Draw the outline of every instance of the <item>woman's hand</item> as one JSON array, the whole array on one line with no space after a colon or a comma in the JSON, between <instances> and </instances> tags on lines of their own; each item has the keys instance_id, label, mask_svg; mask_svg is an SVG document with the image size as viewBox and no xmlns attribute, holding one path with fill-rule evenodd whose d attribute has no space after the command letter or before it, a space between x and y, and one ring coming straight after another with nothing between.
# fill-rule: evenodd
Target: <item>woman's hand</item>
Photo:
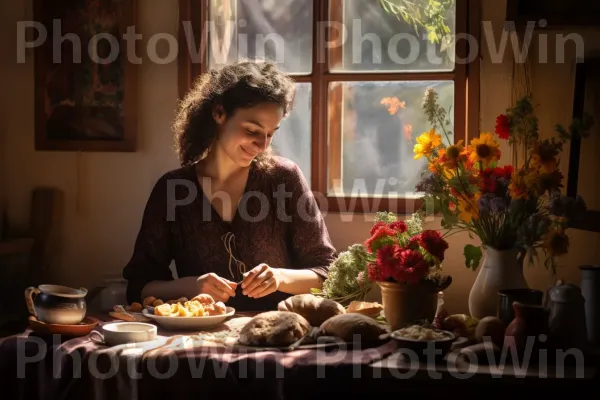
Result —
<instances>
[{"instance_id":1,"label":"woman's hand","mask_svg":"<svg viewBox=\"0 0 600 400\"><path fill-rule=\"evenodd\" d=\"M264 263L257 266L247 273L245 275L241 285L243 290L242 293L252 298L260 298L277 291L281 282L281 278L278 269L272 268Z\"/></svg>"},{"instance_id":2,"label":"woman's hand","mask_svg":"<svg viewBox=\"0 0 600 400\"><path fill-rule=\"evenodd\" d=\"M214 273L208 273L199 277L198 277L196 282L199 292L197 293L203 293L211 295L215 300L224 302L228 301L230 297L235 296L235 290L237 286L237 283L228 280L219 276Z\"/></svg>"}]
</instances>

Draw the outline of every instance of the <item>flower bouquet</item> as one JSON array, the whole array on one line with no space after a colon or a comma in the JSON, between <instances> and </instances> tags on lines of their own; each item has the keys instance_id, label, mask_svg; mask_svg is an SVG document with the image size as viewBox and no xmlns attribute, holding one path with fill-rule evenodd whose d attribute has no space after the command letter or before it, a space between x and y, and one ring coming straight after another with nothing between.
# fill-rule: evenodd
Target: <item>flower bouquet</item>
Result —
<instances>
[{"instance_id":1,"label":"flower bouquet","mask_svg":"<svg viewBox=\"0 0 600 400\"><path fill-rule=\"evenodd\" d=\"M585 123L574 123L569 131L557 125L558 138L539 139L538 124L530 97L525 97L497 118L495 134L484 132L464 147L462 140L450 146L442 145L442 136L435 131L439 128L447 137L449 124L445 119L446 111L438 105L436 92L429 88L426 94L423 107L434 129L419 136L414 148L415 158L427 157L428 169L416 190L424 193L425 208L443 215L442 226L447 229L445 236L458 231L466 231L480 239L483 245L498 250L516 249L529 254L531 262L537 255L537 250L544 249L547 254L546 266L556 268L555 257L568 252L568 238L565 233L569 220L579 217L586 206L580 197L570 198L561 194L564 177L558 169L563 144L576 134L585 135L591 126L589 118ZM502 155L497 139L508 140L513 144L525 146L527 157L522 165L516 167L512 165L498 166ZM482 255L481 248L468 244L464 250L466 266L475 270Z\"/></svg>"},{"instance_id":2,"label":"flower bouquet","mask_svg":"<svg viewBox=\"0 0 600 400\"><path fill-rule=\"evenodd\" d=\"M422 106L433 129L418 137L414 147L415 159L426 158L429 165L416 189L424 194L424 206L428 213L442 214L441 224L446 230L444 237L462 230L480 239L482 246L468 244L464 246L465 266L476 270L483 256L482 245L490 265L495 263L505 270L514 266L515 272L499 274L509 278L493 287L480 288L495 299L497 289L528 286L523 278L522 267L525 256L532 262L539 257L538 252L541 248L546 254L545 265L554 272L557 266L556 257L568 252L569 240L565 232L569 221L579 217L586 207L581 197L570 198L561 194L564 177L558 168L563 144L575 135L585 136L592 123L590 118L574 122L568 130L559 125L555 126L558 136L546 139L539 138L538 124L531 98L526 96L497 118L495 133L483 132L466 146L462 140L455 144L444 145L438 130L449 140L451 123L446 119L446 110L438 105L436 91L428 89ZM508 140L522 154L522 161L513 165L498 166L502 156L499 140ZM493 306L490 300L485 313L491 316ZM481 280L488 279L480 274Z\"/></svg>"}]
</instances>

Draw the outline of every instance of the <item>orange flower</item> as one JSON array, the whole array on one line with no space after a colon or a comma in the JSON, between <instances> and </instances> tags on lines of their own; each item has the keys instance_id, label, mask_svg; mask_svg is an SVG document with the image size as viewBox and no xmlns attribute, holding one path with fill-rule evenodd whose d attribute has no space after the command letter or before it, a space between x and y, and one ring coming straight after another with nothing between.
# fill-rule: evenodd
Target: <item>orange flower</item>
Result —
<instances>
[{"instance_id":1,"label":"orange flower","mask_svg":"<svg viewBox=\"0 0 600 400\"><path fill-rule=\"evenodd\" d=\"M404 135L407 140L411 140L412 138L413 129L412 125L408 124L407 124L405 125L404 126Z\"/></svg>"},{"instance_id":2,"label":"orange flower","mask_svg":"<svg viewBox=\"0 0 600 400\"><path fill-rule=\"evenodd\" d=\"M536 142L531 152L531 162L532 166L538 168L543 172L549 174L554 172L557 168L558 164L557 157L559 153L559 149L554 145L550 142L547 141L543 142Z\"/></svg>"},{"instance_id":3,"label":"orange flower","mask_svg":"<svg viewBox=\"0 0 600 400\"><path fill-rule=\"evenodd\" d=\"M400 101L397 97L393 96L395 97L386 97L381 100L380 104L388 106L388 111L391 115L395 115L398 111L400 109L404 109L406 104L405 101Z\"/></svg>"},{"instance_id":4,"label":"orange flower","mask_svg":"<svg viewBox=\"0 0 600 400\"><path fill-rule=\"evenodd\" d=\"M569 245L570 243L569 238L562 229L551 229L545 237L544 246L553 256L558 256L563 255L568 253Z\"/></svg>"}]
</instances>

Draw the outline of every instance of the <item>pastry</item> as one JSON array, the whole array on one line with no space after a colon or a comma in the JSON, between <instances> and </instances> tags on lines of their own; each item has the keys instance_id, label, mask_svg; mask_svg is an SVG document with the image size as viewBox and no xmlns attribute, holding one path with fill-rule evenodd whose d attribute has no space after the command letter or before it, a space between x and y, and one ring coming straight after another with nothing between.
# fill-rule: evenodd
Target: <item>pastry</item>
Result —
<instances>
[{"instance_id":1,"label":"pastry","mask_svg":"<svg viewBox=\"0 0 600 400\"><path fill-rule=\"evenodd\" d=\"M256 346L287 346L297 341L306 335L310 331L311 327L308 321L299 314L287 311L269 311L257 315L250 320L241 330L239 339L239 343L243 345Z\"/></svg>"},{"instance_id":2,"label":"pastry","mask_svg":"<svg viewBox=\"0 0 600 400\"><path fill-rule=\"evenodd\" d=\"M348 313L335 316L325 321L320 327L321 335L338 337L347 342L372 342L380 340L380 336L389 333L381 324L377 323L374 319L359 313Z\"/></svg>"},{"instance_id":3,"label":"pastry","mask_svg":"<svg viewBox=\"0 0 600 400\"><path fill-rule=\"evenodd\" d=\"M343 306L333 300L317 297L311 294L302 294L298 295L292 296L278 304L278 311L288 311L296 313L302 316L313 326L320 326L323 322L332 317L337 315L344 314L345 310Z\"/></svg>"},{"instance_id":4,"label":"pastry","mask_svg":"<svg viewBox=\"0 0 600 400\"><path fill-rule=\"evenodd\" d=\"M383 309L382 305L376 302L352 301L349 305L346 311L348 313L357 313L365 315L373 318L378 317Z\"/></svg>"}]
</instances>

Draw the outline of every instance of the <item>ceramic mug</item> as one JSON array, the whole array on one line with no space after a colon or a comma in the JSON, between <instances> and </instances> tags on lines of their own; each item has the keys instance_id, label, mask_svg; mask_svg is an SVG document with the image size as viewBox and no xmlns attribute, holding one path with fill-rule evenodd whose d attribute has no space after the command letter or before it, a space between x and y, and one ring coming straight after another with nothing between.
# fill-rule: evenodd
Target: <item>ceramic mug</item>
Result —
<instances>
[{"instance_id":1,"label":"ceramic mug","mask_svg":"<svg viewBox=\"0 0 600 400\"><path fill-rule=\"evenodd\" d=\"M78 324L84 319L87 310L87 306L85 298L87 294L87 289L83 288L76 289L64 286L44 284L37 287L28 287L25 291L25 298L29 312L38 319L38 321L50 324L73 325Z\"/></svg>"},{"instance_id":2,"label":"ceramic mug","mask_svg":"<svg viewBox=\"0 0 600 400\"><path fill-rule=\"evenodd\" d=\"M498 296L497 317L507 326L512 322L515 317L513 303L516 302L529 305L542 306L544 293L542 291L528 288L520 288L518 289L508 289L499 291Z\"/></svg>"},{"instance_id":3,"label":"ceramic mug","mask_svg":"<svg viewBox=\"0 0 600 400\"><path fill-rule=\"evenodd\" d=\"M103 333L97 330L90 331L90 339L99 344L105 344L111 346L132 343L151 341L157 338L157 327L151 324L138 322L118 322L106 324L102 327Z\"/></svg>"}]
</instances>

